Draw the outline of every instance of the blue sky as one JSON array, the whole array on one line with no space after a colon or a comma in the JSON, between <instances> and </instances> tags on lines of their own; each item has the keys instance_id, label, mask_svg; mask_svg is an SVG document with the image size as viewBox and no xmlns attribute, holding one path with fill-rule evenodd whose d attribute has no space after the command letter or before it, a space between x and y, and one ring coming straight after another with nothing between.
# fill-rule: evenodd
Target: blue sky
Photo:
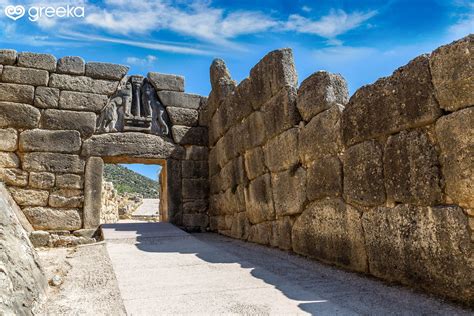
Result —
<instances>
[{"instance_id":1,"label":"blue sky","mask_svg":"<svg viewBox=\"0 0 474 316\"><path fill-rule=\"evenodd\" d=\"M154 71L184 75L186 79L186 91L206 95L210 92L209 66L214 58L219 57L225 60L234 78L239 82L248 75L250 69L268 52L278 48L289 47L293 49L300 82L316 70L326 70L343 74L348 82L351 94L358 88L390 73L419 54L429 52L437 47L474 32L474 2L465 0L391 0L385 1L363 0L305 1L301 0L265 1L245 0L231 1L103 0L62 1L40 0L0 0L0 47L24 51L47 52L57 56L78 55L89 61L103 61L130 65L130 74L145 74L149 71ZM54 18L42 17L35 22L29 21L26 15L14 22L2 12L7 5L21 5L27 8L43 6L85 6L85 17Z\"/></svg>"}]
</instances>

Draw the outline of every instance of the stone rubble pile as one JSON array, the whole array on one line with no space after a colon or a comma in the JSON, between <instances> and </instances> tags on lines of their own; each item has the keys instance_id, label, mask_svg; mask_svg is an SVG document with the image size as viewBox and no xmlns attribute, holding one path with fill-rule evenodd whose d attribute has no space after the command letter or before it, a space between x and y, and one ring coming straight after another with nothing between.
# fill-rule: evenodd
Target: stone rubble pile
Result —
<instances>
[{"instance_id":1,"label":"stone rubble pile","mask_svg":"<svg viewBox=\"0 0 474 316\"><path fill-rule=\"evenodd\" d=\"M103 182L102 198L102 202L101 223L116 223L120 219L127 219L131 218L132 213L143 203L143 197L139 194L132 194L130 193L118 194L117 190L114 187L112 182L107 182Z\"/></svg>"}]
</instances>

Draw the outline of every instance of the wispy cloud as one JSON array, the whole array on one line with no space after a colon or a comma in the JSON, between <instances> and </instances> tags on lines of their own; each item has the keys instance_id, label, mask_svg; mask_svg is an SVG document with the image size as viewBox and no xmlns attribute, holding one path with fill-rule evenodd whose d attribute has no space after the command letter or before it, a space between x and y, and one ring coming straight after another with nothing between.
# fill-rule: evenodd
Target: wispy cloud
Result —
<instances>
[{"instance_id":1,"label":"wispy cloud","mask_svg":"<svg viewBox=\"0 0 474 316\"><path fill-rule=\"evenodd\" d=\"M125 61L126 61L127 64L139 66L148 66L153 64L157 59L157 57L153 55L148 55L143 58L136 57L132 56L127 57Z\"/></svg>"}]
</instances>

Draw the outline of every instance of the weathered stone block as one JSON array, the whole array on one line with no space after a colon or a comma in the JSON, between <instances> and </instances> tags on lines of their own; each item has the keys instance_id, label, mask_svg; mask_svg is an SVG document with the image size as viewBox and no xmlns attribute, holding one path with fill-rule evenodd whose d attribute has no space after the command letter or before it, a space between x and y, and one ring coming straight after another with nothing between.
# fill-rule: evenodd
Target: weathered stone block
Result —
<instances>
[{"instance_id":1,"label":"weathered stone block","mask_svg":"<svg viewBox=\"0 0 474 316\"><path fill-rule=\"evenodd\" d=\"M39 189L49 189L53 187L55 183L55 176L53 173L45 172L31 172L29 176L29 187Z\"/></svg>"},{"instance_id":2,"label":"weathered stone block","mask_svg":"<svg viewBox=\"0 0 474 316\"><path fill-rule=\"evenodd\" d=\"M102 159L98 157L90 157L87 162L84 179L85 182L84 187L84 218L83 216L84 224L84 228L90 229L91 228L97 228L100 224L100 217L102 206L102 187L104 163Z\"/></svg>"},{"instance_id":3,"label":"weathered stone block","mask_svg":"<svg viewBox=\"0 0 474 316\"><path fill-rule=\"evenodd\" d=\"M80 229L82 225L81 214L77 209L62 209L43 207L28 207L23 209L23 211L35 229L40 230L75 230Z\"/></svg>"},{"instance_id":4,"label":"weathered stone block","mask_svg":"<svg viewBox=\"0 0 474 316\"><path fill-rule=\"evenodd\" d=\"M264 146L265 160L266 165L272 172L276 172L288 169L297 164L299 160L298 153L298 128L294 128L284 132L276 137L272 139Z\"/></svg>"},{"instance_id":5,"label":"weathered stone block","mask_svg":"<svg viewBox=\"0 0 474 316\"><path fill-rule=\"evenodd\" d=\"M362 272L367 272L367 256L364 241L364 231L362 227L361 213L353 207L345 204L341 199L334 199L332 200L324 200L311 203L293 225L292 236L293 250L297 253L315 258L327 262Z\"/></svg>"},{"instance_id":6,"label":"weathered stone block","mask_svg":"<svg viewBox=\"0 0 474 316\"><path fill-rule=\"evenodd\" d=\"M11 186L23 187L27 185L28 183L28 172L26 172L20 169L0 168L0 180L6 184L6 185Z\"/></svg>"},{"instance_id":7,"label":"weathered stone block","mask_svg":"<svg viewBox=\"0 0 474 316\"><path fill-rule=\"evenodd\" d=\"M297 93L295 87L288 86L284 88L277 94L269 100L262 106L261 110L264 114L264 126L267 137L271 138L278 134L295 126L298 125L301 119L300 115L296 106L296 97Z\"/></svg>"},{"instance_id":8,"label":"weathered stone block","mask_svg":"<svg viewBox=\"0 0 474 316\"><path fill-rule=\"evenodd\" d=\"M403 131L398 134L389 137L385 146L384 155L384 170L387 195L388 200L397 202L408 203L418 205L434 205L441 201L442 194L440 186L440 172L438 167L439 163L437 158L438 154L434 146L425 134L419 131Z\"/></svg>"},{"instance_id":9,"label":"weathered stone block","mask_svg":"<svg viewBox=\"0 0 474 316\"><path fill-rule=\"evenodd\" d=\"M241 212L234 215L232 224L231 229L231 236L234 238L246 240L248 237L249 232L250 228L250 224L248 220L245 212Z\"/></svg>"},{"instance_id":10,"label":"weathered stone block","mask_svg":"<svg viewBox=\"0 0 474 316\"><path fill-rule=\"evenodd\" d=\"M12 187L8 187L9 190L16 203L21 206L46 206L47 204L49 193L48 191L27 189Z\"/></svg>"},{"instance_id":11,"label":"weathered stone block","mask_svg":"<svg viewBox=\"0 0 474 316\"><path fill-rule=\"evenodd\" d=\"M275 219L275 211L273 201L273 197L271 183L271 178L270 174L266 174L261 176L250 182L248 187L245 191L245 202L248 220L253 224L256 224L261 222Z\"/></svg>"},{"instance_id":12,"label":"weathered stone block","mask_svg":"<svg viewBox=\"0 0 474 316\"><path fill-rule=\"evenodd\" d=\"M67 189L82 189L83 187L83 180L82 176L74 174L62 174L56 176L56 186L60 188ZM31 175L30 178L31 180Z\"/></svg>"},{"instance_id":13,"label":"weathered stone block","mask_svg":"<svg viewBox=\"0 0 474 316\"><path fill-rule=\"evenodd\" d=\"M474 72L474 60L473 56L474 46L474 35L471 34L463 38L450 44L440 47L433 52L430 57L430 65L432 78L435 94L441 108L450 111L454 111L474 105L474 82L472 75Z\"/></svg>"},{"instance_id":14,"label":"weathered stone block","mask_svg":"<svg viewBox=\"0 0 474 316\"><path fill-rule=\"evenodd\" d=\"M303 210L303 206L306 200L306 171L301 167L299 168L295 168L275 174L272 174L272 184L274 205L277 217L287 215L300 214Z\"/></svg>"},{"instance_id":15,"label":"weathered stone block","mask_svg":"<svg viewBox=\"0 0 474 316\"><path fill-rule=\"evenodd\" d=\"M204 229L204 228L208 226L209 220L209 216L206 214L183 214L183 224L187 229L200 228Z\"/></svg>"},{"instance_id":16,"label":"weathered stone block","mask_svg":"<svg viewBox=\"0 0 474 316\"><path fill-rule=\"evenodd\" d=\"M166 90L171 91L184 92L184 77L176 75L170 74L166 74L154 72L149 72L147 76L148 80L150 81L157 91Z\"/></svg>"},{"instance_id":17,"label":"weathered stone block","mask_svg":"<svg viewBox=\"0 0 474 316\"><path fill-rule=\"evenodd\" d=\"M365 234L368 259L371 274L384 279L414 285L459 300L472 300L472 284L470 276L473 268L472 257L472 244L470 238L467 218L460 207L455 206L429 207L421 207L405 205L399 205L392 209L381 207L365 212L362 217Z\"/></svg>"},{"instance_id":18,"label":"weathered stone block","mask_svg":"<svg viewBox=\"0 0 474 316\"><path fill-rule=\"evenodd\" d=\"M297 103L297 107L303 119L308 122L317 114L332 107L344 107L347 103L349 99L347 83L343 77L339 74L335 74L324 71L318 71L307 78L302 82L298 90Z\"/></svg>"},{"instance_id":19,"label":"weathered stone block","mask_svg":"<svg viewBox=\"0 0 474 316\"><path fill-rule=\"evenodd\" d=\"M307 187L306 191L308 200L311 201L328 197L338 197L342 195L342 165L339 159L335 155L330 157L325 157L317 160L310 164L307 170Z\"/></svg>"},{"instance_id":20,"label":"weathered stone block","mask_svg":"<svg viewBox=\"0 0 474 316\"><path fill-rule=\"evenodd\" d=\"M183 161L182 162L182 174L183 178L205 178L207 179L209 175L208 168L208 162L206 161L199 161L185 160Z\"/></svg>"},{"instance_id":21,"label":"weathered stone block","mask_svg":"<svg viewBox=\"0 0 474 316\"><path fill-rule=\"evenodd\" d=\"M259 111L255 111L248 116L243 123L240 123L241 127L241 133L236 133L236 137L239 138L239 143L243 144L244 149L247 149L263 145L268 140L267 133L265 118L264 113Z\"/></svg>"},{"instance_id":22,"label":"weathered stone block","mask_svg":"<svg viewBox=\"0 0 474 316\"><path fill-rule=\"evenodd\" d=\"M474 208L474 111L474 107L470 107L442 117L436 123L436 133L441 151L440 159L443 177L445 181L445 191L450 198L462 207L470 208Z\"/></svg>"},{"instance_id":23,"label":"weathered stone block","mask_svg":"<svg viewBox=\"0 0 474 316\"><path fill-rule=\"evenodd\" d=\"M263 222L265 223L261 223L250 226L249 231L248 237L248 241L264 245L270 245L270 243L272 239L272 222Z\"/></svg>"},{"instance_id":24,"label":"weathered stone block","mask_svg":"<svg viewBox=\"0 0 474 316\"><path fill-rule=\"evenodd\" d=\"M0 152L0 168L18 168L20 163L18 156L15 153L11 152Z\"/></svg>"},{"instance_id":25,"label":"weathered stone block","mask_svg":"<svg viewBox=\"0 0 474 316\"><path fill-rule=\"evenodd\" d=\"M33 153L26 153L22 158L22 163L23 169L27 171L52 172L75 173L83 173L85 164L83 160L79 156L75 155L55 153L49 153L35 152Z\"/></svg>"},{"instance_id":26,"label":"weathered stone block","mask_svg":"<svg viewBox=\"0 0 474 316\"><path fill-rule=\"evenodd\" d=\"M345 153L343 159L344 181L344 197L347 201L356 203L365 206L375 206L385 203L385 193L382 158L382 150L380 145L375 141L367 141L348 148Z\"/></svg>"},{"instance_id":27,"label":"weathered stone block","mask_svg":"<svg viewBox=\"0 0 474 316\"><path fill-rule=\"evenodd\" d=\"M53 72L56 70L56 59L53 55L28 52L22 52L18 54L18 60L17 65L21 67L34 68L38 69L42 69Z\"/></svg>"},{"instance_id":28,"label":"weathered stone block","mask_svg":"<svg viewBox=\"0 0 474 316\"><path fill-rule=\"evenodd\" d=\"M49 75L48 71L44 70L40 70L28 68L15 67L11 66L4 66L2 74L2 81L5 82L30 85L37 86L47 86L48 84Z\"/></svg>"},{"instance_id":29,"label":"weathered stone block","mask_svg":"<svg viewBox=\"0 0 474 316\"><path fill-rule=\"evenodd\" d=\"M292 239L291 239L293 220L288 216L284 217L272 222L272 237L270 241L270 246L277 247L284 250L292 250Z\"/></svg>"},{"instance_id":30,"label":"weathered stone block","mask_svg":"<svg viewBox=\"0 0 474 316\"><path fill-rule=\"evenodd\" d=\"M84 60L80 57L74 56L67 56L59 59L57 63L57 73L63 74L82 75L85 73L85 64Z\"/></svg>"},{"instance_id":31,"label":"weathered stone block","mask_svg":"<svg viewBox=\"0 0 474 316\"><path fill-rule=\"evenodd\" d=\"M0 101L16 102L19 103L33 104L34 92L34 86L16 84L0 83Z\"/></svg>"},{"instance_id":32,"label":"weathered stone block","mask_svg":"<svg viewBox=\"0 0 474 316\"><path fill-rule=\"evenodd\" d=\"M97 62L88 62L85 66L85 75L97 79L120 80L128 73L129 67L117 64Z\"/></svg>"},{"instance_id":33,"label":"weathered stone block","mask_svg":"<svg viewBox=\"0 0 474 316\"><path fill-rule=\"evenodd\" d=\"M199 109L201 102L201 96L193 94L189 94L180 92L168 91L158 91L157 93L160 100L167 108L168 106L175 107L179 107L193 109Z\"/></svg>"},{"instance_id":34,"label":"weathered stone block","mask_svg":"<svg viewBox=\"0 0 474 316\"><path fill-rule=\"evenodd\" d=\"M16 63L17 57L17 51L10 49L1 49L0 52L0 64L5 65L13 65Z\"/></svg>"},{"instance_id":35,"label":"weathered stone block","mask_svg":"<svg viewBox=\"0 0 474 316\"><path fill-rule=\"evenodd\" d=\"M52 108L58 108L59 104L59 96L60 94L59 89L52 88L46 87L37 87L35 92L34 105L39 108L47 109Z\"/></svg>"},{"instance_id":36,"label":"weathered stone block","mask_svg":"<svg viewBox=\"0 0 474 316\"><path fill-rule=\"evenodd\" d=\"M340 124L341 110L336 104L335 106L317 115L301 129L299 136L299 151L300 159L307 164L317 159L328 156L337 156L342 150L342 145Z\"/></svg>"},{"instance_id":37,"label":"weathered stone block","mask_svg":"<svg viewBox=\"0 0 474 316\"><path fill-rule=\"evenodd\" d=\"M209 181L206 179L183 179L182 184L182 195L184 199L206 199L209 195Z\"/></svg>"},{"instance_id":38,"label":"weathered stone block","mask_svg":"<svg viewBox=\"0 0 474 316\"><path fill-rule=\"evenodd\" d=\"M63 208L77 208L82 207L84 199L83 194L82 196L83 190L60 189L59 190L55 190L49 195L48 205L52 207Z\"/></svg>"},{"instance_id":39,"label":"weathered stone block","mask_svg":"<svg viewBox=\"0 0 474 316\"><path fill-rule=\"evenodd\" d=\"M234 159L226 164L221 170L220 174L222 190L226 190L229 188L235 188L238 184L247 184L247 178L245 172L243 159L240 155L238 158Z\"/></svg>"},{"instance_id":40,"label":"weathered stone block","mask_svg":"<svg viewBox=\"0 0 474 316\"><path fill-rule=\"evenodd\" d=\"M6 102L0 102L0 127L10 127L18 129L23 129L34 128L38 126L40 117L40 111L34 107L26 104Z\"/></svg>"},{"instance_id":41,"label":"weathered stone block","mask_svg":"<svg viewBox=\"0 0 474 316\"><path fill-rule=\"evenodd\" d=\"M185 159L188 160L203 160L207 161L209 157L209 151L208 147L204 146L200 146L190 145L185 147L186 152Z\"/></svg>"},{"instance_id":42,"label":"weathered stone block","mask_svg":"<svg viewBox=\"0 0 474 316\"><path fill-rule=\"evenodd\" d=\"M41 127L45 129L60 130L76 130L80 133L83 138L87 138L91 136L95 132L96 126L96 114L91 112L81 112L61 110L49 109L44 111L41 118Z\"/></svg>"},{"instance_id":43,"label":"weathered stone block","mask_svg":"<svg viewBox=\"0 0 474 316\"><path fill-rule=\"evenodd\" d=\"M434 90L432 85L428 59L427 55L421 55L397 70L389 77L379 79L373 84L362 87L352 96L342 115L342 126L343 140L346 145L351 145L361 141L395 133L405 129L420 127L432 123L441 115L441 111L434 96Z\"/></svg>"},{"instance_id":44,"label":"weathered stone block","mask_svg":"<svg viewBox=\"0 0 474 316\"><path fill-rule=\"evenodd\" d=\"M198 123L198 111L193 109L183 108L169 106L165 108L167 111L172 124L175 125L196 126Z\"/></svg>"},{"instance_id":45,"label":"weathered stone block","mask_svg":"<svg viewBox=\"0 0 474 316\"><path fill-rule=\"evenodd\" d=\"M203 214L207 212L208 208L208 201L206 200L192 200L188 201L183 202L183 213L186 214Z\"/></svg>"},{"instance_id":46,"label":"weathered stone block","mask_svg":"<svg viewBox=\"0 0 474 316\"><path fill-rule=\"evenodd\" d=\"M86 93L70 91L61 91L59 101L59 108L64 109L82 111L100 112L105 106L108 100L107 96L98 94L90 93Z\"/></svg>"},{"instance_id":47,"label":"weathered stone block","mask_svg":"<svg viewBox=\"0 0 474 316\"><path fill-rule=\"evenodd\" d=\"M191 127L175 125L172 128L172 135L174 140L177 144L184 145L198 145L203 146L207 145L208 137L207 128L203 127Z\"/></svg>"},{"instance_id":48,"label":"weathered stone block","mask_svg":"<svg viewBox=\"0 0 474 316\"><path fill-rule=\"evenodd\" d=\"M262 147L257 147L250 150L245 153L245 170L247 175L250 180L252 180L261 175L267 172L267 169L264 162L264 152Z\"/></svg>"},{"instance_id":49,"label":"weathered stone block","mask_svg":"<svg viewBox=\"0 0 474 316\"><path fill-rule=\"evenodd\" d=\"M18 137L17 132L15 129L11 128L6 128L8 129L0 129L0 151L4 151L11 152L16 150L17 148L17 143Z\"/></svg>"},{"instance_id":50,"label":"weathered stone block","mask_svg":"<svg viewBox=\"0 0 474 316\"><path fill-rule=\"evenodd\" d=\"M62 74L52 74L50 79L49 86L54 88L58 88L61 90L65 90L81 92L89 93L102 94L110 96L116 91L118 85L118 81L101 80L93 79L88 77L82 76L73 76Z\"/></svg>"},{"instance_id":51,"label":"weathered stone block","mask_svg":"<svg viewBox=\"0 0 474 316\"><path fill-rule=\"evenodd\" d=\"M119 133L95 135L84 142L82 149L82 156L116 157L118 159L122 156L159 159L166 159L170 158L177 159L182 159L185 154L183 147L179 146L170 142L163 138L158 136L132 132L126 133Z\"/></svg>"},{"instance_id":52,"label":"weathered stone block","mask_svg":"<svg viewBox=\"0 0 474 316\"><path fill-rule=\"evenodd\" d=\"M27 152L36 151L72 153L79 152L81 145L80 133L77 131L56 131L37 129L29 130L20 133L19 142L19 147L20 151Z\"/></svg>"},{"instance_id":53,"label":"weathered stone block","mask_svg":"<svg viewBox=\"0 0 474 316\"><path fill-rule=\"evenodd\" d=\"M50 242L50 237L51 237L49 233L45 231L37 230L39 231L34 231L30 233L29 238L31 242L35 248L42 247L48 247Z\"/></svg>"}]
</instances>

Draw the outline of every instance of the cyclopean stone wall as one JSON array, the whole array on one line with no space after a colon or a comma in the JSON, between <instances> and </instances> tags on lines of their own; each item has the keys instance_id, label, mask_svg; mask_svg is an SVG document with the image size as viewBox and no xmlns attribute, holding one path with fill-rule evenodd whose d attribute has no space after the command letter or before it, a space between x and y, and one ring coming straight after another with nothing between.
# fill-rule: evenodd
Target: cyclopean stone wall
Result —
<instances>
[{"instance_id":1,"label":"cyclopean stone wall","mask_svg":"<svg viewBox=\"0 0 474 316\"><path fill-rule=\"evenodd\" d=\"M232 80L223 60L215 60L210 68L212 89L203 116L209 125L210 229L225 235L287 250L356 271L373 275L383 279L416 286L470 304L474 302L472 283L473 260L474 188L474 62L474 35L439 48L430 54L417 57L391 75L361 88L349 99L346 82L340 75L319 71L304 80L298 88L291 49L272 51L252 69L248 78L237 84Z\"/></svg>"},{"instance_id":2,"label":"cyclopean stone wall","mask_svg":"<svg viewBox=\"0 0 474 316\"><path fill-rule=\"evenodd\" d=\"M0 50L0 180L6 184L15 201L19 205L34 229L64 233L85 229L95 230L100 224L102 172L103 162L118 163L134 162L162 164L166 175L167 196L163 200L163 217L180 226L190 229L204 229L208 223L206 212L208 195L207 162L207 128L199 125L199 111L206 98L184 92L184 77L150 72L145 80L153 85L153 96L163 103L170 125L171 134L162 136L151 133L118 131L114 128L104 131L98 129L101 123L98 118L106 111L116 120L120 108L113 108L113 113L109 111L112 105L121 105L116 97L127 78L128 67L112 64L91 62L86 64L81 57L64 57L58 60L50 54L18 53L13 50Z\"/></svg>"}]
</instances>

